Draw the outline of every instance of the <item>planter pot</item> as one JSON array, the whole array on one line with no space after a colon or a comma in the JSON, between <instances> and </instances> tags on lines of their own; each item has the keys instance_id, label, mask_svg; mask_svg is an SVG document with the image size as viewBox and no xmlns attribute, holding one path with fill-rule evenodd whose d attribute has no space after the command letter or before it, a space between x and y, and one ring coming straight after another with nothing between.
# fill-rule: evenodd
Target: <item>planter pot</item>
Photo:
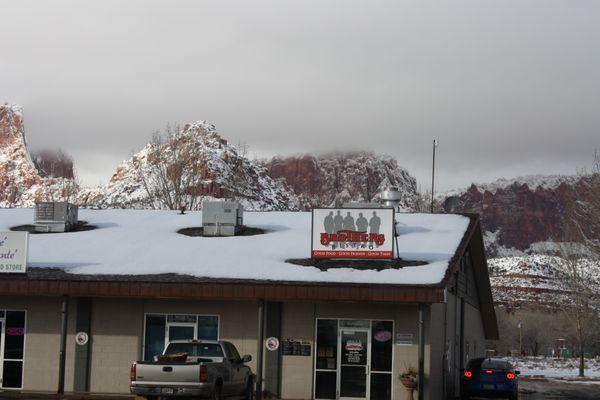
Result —
<instances>
[{"instance_id":1,"label":"planter pot","mask_svg":"<svg viewBox=\"0 0 600 400\"><path fill-rule=\"evenodd\" d=\"M412 400L414 399L413 394L416 389L417 391L417 388L418 384L412 378L406 377L400 377L400 380L403 385L407 390L409 393L409 399Z\"/></svg>"}]
</instances>

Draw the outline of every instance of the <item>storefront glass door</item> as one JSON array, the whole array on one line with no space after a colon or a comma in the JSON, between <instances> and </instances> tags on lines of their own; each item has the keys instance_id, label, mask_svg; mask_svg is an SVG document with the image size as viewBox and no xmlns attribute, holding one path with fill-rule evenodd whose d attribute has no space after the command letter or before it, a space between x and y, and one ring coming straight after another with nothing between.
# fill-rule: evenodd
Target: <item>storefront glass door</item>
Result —
<instances>
[{"instance_id":1,"label":"storefront glass door","mask_svg":"<svg viewBox=\"0 0 600 400\"><path fill-rule=\"evenodd\" d=\"M356 320L327 318L318 318L316 322L316 354L314 368L314 398L318 400L354 399L391 400L393 389L392 371L393 361L393 335L394 323L390 320Z\"/></svg>"},{"instance_id":2,"label":"storefront glass door","mask_svg":"<svg viewBox=\"0 0 600 400\"><path fill-rule=\"evenodd\" d=\"M338 372L339 377L340 399L364 399L369 398L369 377L370 355L370 334L369 330L361 330L342 328L340 332L340 348L338 352L340 359L340 368Z\"/></svg>"},{"instance_id":3,"label":"storefront glass door","mask_svg":"<svg viewBox=\"0 0 600 400\"><path fill-rule=\"evenodd\" d=\"M197 337L196 332L197 323L167 323L167 342L178 340L194 339Z\"/></svg>"}]
</instances>

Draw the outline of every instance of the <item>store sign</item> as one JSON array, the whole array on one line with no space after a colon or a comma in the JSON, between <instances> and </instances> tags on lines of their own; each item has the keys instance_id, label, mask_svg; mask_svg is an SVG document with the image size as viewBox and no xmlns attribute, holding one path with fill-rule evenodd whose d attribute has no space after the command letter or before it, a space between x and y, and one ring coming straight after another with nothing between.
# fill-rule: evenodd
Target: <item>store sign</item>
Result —
<instances>
[{"instance_id":1,"label":"store sign","mask_svg":"<svg viewBox=\"0 0 600 400\"><path fill-rule=\"evenodd\" d=\"M358 337L354 339L348 339L345 344L344 349L342 356L342 364L352 364L361 365L365 364L366 356L366 347Z\"/></svg>"},{"instance_id":2,"label":"store sign","mask_svg":"<svg viewBox=\"0 0 600 400\"><path fill-rule=\"evenodd\" d=\"M304 341L297 339L282 339L282 351L283 355L288 356L311 356L311 343L308 341Z\"/></svg>"},{"instance_id":3,"label":"store sign","mask_svg":"<svg viewBox=\"0 0 600 400\"><path fill-rule=\"evenodd\" d=\"M389 341L392 337L392 333L390 331L386 330L381 330L383 331L379 331L374 334L374 339L379 342L385 342Z\"/></svg>"},{"instance_id":4,"label":"store sign","mask_svg":"<svg viewBox=\"0 0 600 400\"><path fill-rule=\"evenodd\" d=\"M413 345L413 334L411 333L397 333L396 336L396 345L401 345L408 346Z\"/></svg>"},{"instance_id":5,"label":"store sign","mask_svg":"<svg viewBox=\"0 0 600 400\"><path fill-rule=\"evenodd\" d=\"M0 273L25 273L26 269L28 242L28 232L10 232L0 232Z\"/></svg>"},{"instance_id":6,"label":"store sign","mask_svg":"<svg viewBox=\"0 0 600 400\"><path fill-rule=\"evenodd\" d=\"M366 259L393 259L394 239L394 210L390 208L371 209L341 208L339 209L313 209L312 216L312 258L343 258Z\"/></svg>"},{"instance_id":7,"label":"store sign","mask_svg":"<svg viewBox=\"0 0 600 400\"><path fill-rule=\"evenodd\" d=\"M25 329L23 328L6 328L6 335L13 336L21 336L25 334Z\"/></svg>"}]
</instances>

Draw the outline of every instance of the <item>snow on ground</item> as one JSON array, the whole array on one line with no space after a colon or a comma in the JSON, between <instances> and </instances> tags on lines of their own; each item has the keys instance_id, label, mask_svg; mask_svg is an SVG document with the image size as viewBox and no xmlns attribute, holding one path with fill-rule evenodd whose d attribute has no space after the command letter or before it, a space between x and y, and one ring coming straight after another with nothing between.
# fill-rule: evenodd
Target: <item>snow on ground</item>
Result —
<instances>
[{"instance_id":1,"label":"snow on ground","mask_svg":"<svg viewBox=\"0 0 600 400\"><path fill-rule=\"evenodd\" d=\"M547 357L527 357L519 358L509 357L505 359L511 363L515 368L520 371L522 376L543 376L551 378L573 378L578 376L578 372L579 358L562 359ZM586 359L586 363L585 376L589 378L595 378L600 377L600 359Z\"/></svg>"},{"instance_id":2,"label":"snow on ground","mask_svg":"<svg viewBox=\"0 0 600 400\"><path fill-rule=\"evenodd\" d=\"M446 214L397 214L400 256L406 259L426 262L426 265L379 271L339 268L322 271L317 268L294 265L283 262L289 258L309 258L311 248L311 214L298 212L245 212L245 225L266 229L268 233L263 235L220 238L189 237L175 233L180 228L201 226L201 212L195 212L179 215L173 211L145 210L96 210L80 209L78 218L98 227L90 231L53 234L30 234L28 266L33 267L59 267L76 274L147 274L174 273L213 278L248 279L283 281L303 281L396 284L432 284L440 282L469 224L469 219L463 216ZM0 209L0 231L13 226L33 223L33 209Z\"/></svg>"}]
</instances>

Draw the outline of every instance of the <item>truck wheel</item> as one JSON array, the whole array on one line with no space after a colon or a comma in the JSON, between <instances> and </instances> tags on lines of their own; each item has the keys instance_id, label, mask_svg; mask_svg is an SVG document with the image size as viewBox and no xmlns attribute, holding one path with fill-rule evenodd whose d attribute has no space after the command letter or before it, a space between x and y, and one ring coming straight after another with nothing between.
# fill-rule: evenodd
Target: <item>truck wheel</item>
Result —
<instances>
[{"instance_id":1,"label":"truck wheel","mask_svg":"<svg viewBox=\"0 0 600 400\"><path fill-rule=\"evenodd\" d=\"M254 400L255 396L253 381L252 379L249 379L247 384L246 387L246 393L244 399L245 400Z\"/></svg>"},{"instance_id":2,"label":"truck wheel","mask_svg":"<svg viewBox=\"0 0 600 400\"><path fill-rule=\"evenodd\" d=\"M215 400L222 400L222 387L220 382L217 382L214 389L212 399Z\"/></svg>"}]
</instances>

